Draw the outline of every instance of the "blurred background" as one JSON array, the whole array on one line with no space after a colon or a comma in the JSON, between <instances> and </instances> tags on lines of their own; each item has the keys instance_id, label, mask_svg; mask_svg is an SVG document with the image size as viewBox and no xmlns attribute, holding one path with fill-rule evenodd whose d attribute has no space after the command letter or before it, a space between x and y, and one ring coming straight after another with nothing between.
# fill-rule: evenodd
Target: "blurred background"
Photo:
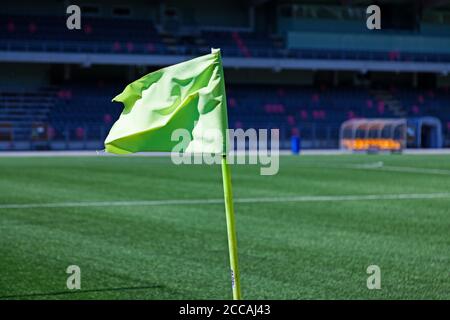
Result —
<instances>
[{"instance_id":1,"label":"blurred background","mask_svg":"<svg viewBox=\"0 0 450 320\"><path fill-rule=\"evenodd\" d=\"M303 149L334 149L342 147L343 124L350 119L351 138L376 136L386 128L394 135L402 136L402 148L433 148L450 147L450 1L361 1L243 0L211 1L199 0L71 1L55 0L29 1L18 0L2 2L0 13L0 150L99 150L108 131L121 112L122 105L110 101L130 82L156 69L210 52L211 47L222 49L227 89L230 128L280 128L281 148L290 149L293 137L299 138ZM367 7L376 3L381 9L381 30L370 30L366 27ZM66 7L76 3L81 9L81 29L68 30ZM383 125L401 119L401 130ZM360 122L363 118L377 121Z\"/></svg>"}]
</instances>

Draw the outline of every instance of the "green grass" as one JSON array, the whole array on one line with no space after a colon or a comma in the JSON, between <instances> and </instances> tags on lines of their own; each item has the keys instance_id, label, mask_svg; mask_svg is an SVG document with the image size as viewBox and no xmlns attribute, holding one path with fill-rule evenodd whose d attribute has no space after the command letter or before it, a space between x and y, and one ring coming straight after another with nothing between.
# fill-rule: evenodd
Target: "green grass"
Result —
<instances>
[{"instance_id":1,"label":"green grass","mask_svg":"<svg viewBox=\"0 0 450 320\"><path fill-rule=\"evenodd\" d=\"M116 201L223 198L220 167L194 165L174 166L168 158L144 157L70 157L36 158L0 158L0 299L227 299L231 297L225 217L223 204L41 208L13 209L1 208L4 204L28 204L60 202ZM435 199L310 202L241 203L235 204L243 297L252 299L450 299L450 198ZM429 193L450 192L450 156L381 156L351 155L347 156L322 156L282 157L279 174L274 176L260 176L258 166L232 166L234 194L236 198L259 198L307 195L348 195ZM386 171L381 169L357 169L351 165L373 163L383 161L385 166L447 170L440 173ZM73 264L80 266L82 290L74 292L66 289L66 267ZM372 264L380 265L382 277L382 290L368 290L366 268Z\"/></svg>"}]
</instances>

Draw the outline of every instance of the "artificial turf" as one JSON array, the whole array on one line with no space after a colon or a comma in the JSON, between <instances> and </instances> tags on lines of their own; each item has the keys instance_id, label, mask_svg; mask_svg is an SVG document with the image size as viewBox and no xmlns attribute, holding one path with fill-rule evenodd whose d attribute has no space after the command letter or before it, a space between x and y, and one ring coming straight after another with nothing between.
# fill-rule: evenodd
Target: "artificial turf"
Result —
<instances>
[{"instance_id":1,"label":"artificial turf","mask_svg":"<svg viewBox=\"0 0 450 320\"><path fill-rule=\"evenodd\" d=\"M0 158L0 299L229 299L231 294L224 207L223 203L197 204L121 205L21 208L7 208L11 204L61 203L189 199L219 199L223 197L220 167L201 165L172 165L169 157L101 157L60 157ZM413 199L289 202L252 202L235 204L243 299L450 299L450 195L434 199ZM312 195L324 196L398 194L430 194L450 192L450 155L342 155L338 156L281 156L280 171L276 176L260 176L258 166L233 165L232 172L235 198L253 198L258 199ZM81 290L70 291L66 287L66 267L77 264L81 269ZM381 290L368 290L366 268L373 263L381 268Z\"/></svg>"}]
</instances>

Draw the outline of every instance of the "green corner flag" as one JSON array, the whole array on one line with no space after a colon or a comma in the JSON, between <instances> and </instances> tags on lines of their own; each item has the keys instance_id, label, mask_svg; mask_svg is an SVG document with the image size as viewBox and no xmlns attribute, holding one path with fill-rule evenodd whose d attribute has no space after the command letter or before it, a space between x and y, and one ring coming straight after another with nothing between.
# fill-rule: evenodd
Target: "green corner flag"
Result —
<instances>
[{"instance_id":1,"label":"green corner flag","mask_svg":"<svg viewBox=\"0 0 450 320\"><path fill-rule=\"evenodd\" d=\"M227 119L226 98L220 51L214 49L211 54L206 55L153 72L129 84L122 93L116 96L112 101L123 102L124 109L120 117L111 129L105 141L105 148L107 152L122 154L128 153L150 151L171 152L178 143L171 138L174 130L181 128L188 130L192 138L189 144L184 151L190 153L206 153L225 154L227 150L226 130L228 126ZM222 135L213 135L209 133L213 130L219 131Z\"/></svg>"},{"instance_id":2,"label":"green corner flag","mask_svg":"<svg viewBox=\"0 0 450 320\"><path fill-rule=\"evenodd\" d=\"M105 141L105 150L110 153L123 154L149 151L170 152L180 143L172 138L173 132L178 129L186 129L191 138L182 151L188 153L199 153L222 154L222 170L228 238L233 294L233 299L237 300L241 298L236 236L233 205L230 168L227 162L228 138L226 131L228 127L225 87L220 49L212 49L212 53L197 58L155 71L129 84L122 93L116 96L113 101L122 102L124 106L123 112L112 127Z\"/></svg>"}]
</instances>

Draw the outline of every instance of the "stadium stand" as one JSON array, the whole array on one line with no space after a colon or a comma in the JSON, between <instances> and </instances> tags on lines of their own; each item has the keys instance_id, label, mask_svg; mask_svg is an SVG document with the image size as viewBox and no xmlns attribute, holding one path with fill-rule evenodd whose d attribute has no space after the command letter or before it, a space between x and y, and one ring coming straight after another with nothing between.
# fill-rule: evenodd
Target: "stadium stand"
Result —
<instances>
[{"instance_id":1,"label":"stadium stand","mask_svg":"<svg viewBox=\"0 0 450 320\"><path fill-rule=\"evenodd\" d=\"M304 140L315 141L309 147L336 147L339 127L345 120L356 118L389 118L401 116L407 117L436 116L444 123L444 131L449 134L450 114L448 107L450 100L450 94L447 89L423 92L414 92L402 89L388 96L391 100L385 101L378 91L349 88L341 88L282 86L231 85L227 89L230 124L231 128L279 128L282 140L288 140L292 134L300 134ZM50 139L57 140L73 139L78 140L101 140L119 114L122 108L120 104L111 104L109 100L123 88L104 86L97 88L89 88L79 84L69 88L65 87L43 90L32 93L8 92L1 92L0 123L12 125L14 139L29 139L32 133L33 124L44 123L49 125Z\"/></svg>"},{"instance_id":2,"label":"stadium stand","mask_svg":"<svg viewBox=\"0 0 450 320\"><path fill-rule=\"evenodd\" d=\"M73 31L57 27L66 24L65 16L8 16L2 15L0 19L3 23L0 29L0 49L10 51L79 52L147 54L154 53L167 55L184 54L198 55L207 53L212 46L222 48L224 56L293 58L314 59L335 59L346 60L351 59L374 60L423 61L446 62L450 61L450 41L441 38L450 32L450 27L441 29L440 37L436 37L437 29L434 25L428 26L421 35L403 34L396 34L397 41L402 44L399 48L382 45L389 42L390 35L382 34L368 42L360 28L352 29L353 36L349 39L344 32L355 24L341 23L345 26L331 32L324 32L331 22L326 20L313 23L304 22L297 27L309 26L300 32L294 31L287 34L285 39L281 36L234 31L215 31L201 30L195 34L171 33L163 29L158 30L154 23L148 20L121 19L119 29L113 28L118 22L112 18L85 18L82 30ZM436 46L441 49L435 51ZM422 45L417 47L417 42ZM372 46L372 50L366 49Z\"/></svg>"},{"instance_id":3,"label":"stadium stand","mask_svg":"<svg viewBox=\"0 0 450 320\"><path fill-rule=\"evenodd\" d=\"M36 92L18 91L0 91L0 125L3 129L3 138L8 137L11 139L22 140L29 140L32 136L32 128L41 123L48 123L49 114L54 106L57 102L57 97L54 91L50 89L44 89Z\"/></svg>"},{"instance_id":4,"label":"stadium stand","mask_svg":"<svg viewBox=\"0 0 450 320\"><path fill-rule=\"evenodd\" d=\"M58 147L49 143L41 148L67 148L70 141L96 141L95 148L99 148L106 133L120 112L121 106L110 102L111 98L122 90L125 84L136 78L123 75L110 82L82 81L70 75L62 77L52 75L60 70L47 61L34 60L36 53L66 53L85 54L84 59L94 52L106 56L125 55L130 58L136 55L185 58L210 52L211 47L221 48L225 63L228 57L250 62L270 57L273 65L257 67L267 71L263 81L255 77L243 82L247 75L236 65L235 76L228 78L228 72L234 65L226 65L227 87L230 127L235 128L279 128L282 145L287 146L292 135L300 135L306 148L338 148L338 131L342 122L355 118L404 118L431 116L440 119L446 138L445 146L450 146L450 99L448 73L442 71L443 82L437 85L437 74L431 84L422 85L420 71L420 63L439 63L438 68L450 61L450 27L446 13L437 10L426 14L420 24L409 29L398 27L377 31L370 39L364 23L365 13L363 6L335 7L303 1L298 5L265 3L265 13L252 18L247 25L237 12L242 8L236 3L226 21L243 21L242 25L229 26L197 24L191 21L208 19L206 14L191 17L189 23L177 18L164 19L156 8L149 19L139 15L118 18L107 14L88 15L83 17L81 30L70 30L65 28L67 15L53 13L25 15L13 10L0 15L0 58L6 57L6 61L15 60L10 56L19 53L31 53L19 63L39 62L49 65L50 74L45 81L25 90L18 83L2 88L7 81L3 78L0 90L0 149L17 148L20 141L66 141ZM366 69L352 70L352 81L320 81L316 69L325 60L331 60L342 73L335 71L336 78L347 78L345 67L350 63L379 62L417 62L419 67L404 73L412 80L396 83L385 76L381 85L368 76L357 84L358 75L368 73ZM283 75L278 82L270 78L280 70L276 64L301 60L308 61L307 69L314 75ZM96 75L93 71L88 77L104 78L116 67L111 65ZM118 62L133 68L137 62L130 60ZM65 65L70 69L75 63L69 56ZM81 64L88 69L91 62L82 60ZM153 69L169 63L153 64ZM31 144L23 144L21 148L33 148ZM264 21L264 14L271 17Z\"/></svg>"}]
</instances>

